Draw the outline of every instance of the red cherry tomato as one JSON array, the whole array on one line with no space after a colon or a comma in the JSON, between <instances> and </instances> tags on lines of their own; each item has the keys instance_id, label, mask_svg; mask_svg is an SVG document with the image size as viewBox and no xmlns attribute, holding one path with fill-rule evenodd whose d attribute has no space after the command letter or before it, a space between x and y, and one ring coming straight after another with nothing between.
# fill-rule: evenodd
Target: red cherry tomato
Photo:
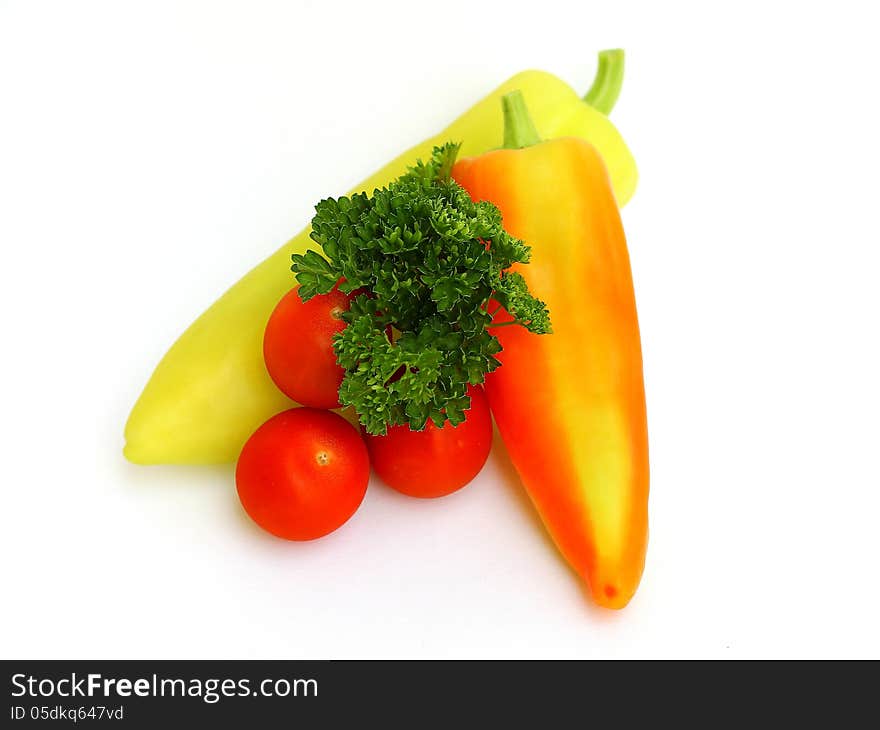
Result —
<instances>
[{"instance_id":1,"label":"red cherry tomato","mask_svg":"<svg viewBox=\"0 0 880 730\"><path fill-rule=\"evenodd\" d=\"M342 417L332 412L306 408L296 408L277 414L255 431L243 448L236 469L236 484L241 503L251 518L264 529L279 537L291 540L311 540L327 534L338 528L354 514L364 497L370 473L369 458L366 448L357 430Z\"/></svg>"},{"instance_id":2,"label":"red cherry tomato","mask_svg":"<svg viewBox=\"0 0 880 730\"><path fill-rule=\"evenodd\" d=\"M346 323L338 318L339 312L348 311L353 294L347 295L336 289L325 295L317 295L305 303L300 299L297 286L282 298L269 318L263 340L263 355L269 375L283 393L301 405L317 408L339 408L338 391L345 372L337 363L332 346L333 335L345 329Z\"/></svg>"},{"instance_id":3,"label":"red cherry tomato","mask_svg":"<svg viewBox=\"0 0 880 730\"><path fill-rule=\"evenodd\" d=\"M391 426L384 436L366 435L366 442L375 471L384 482L398 491L414 497L430 498L443 496L456 491L471 481L480 471L488 458L492 439L492 423L487 400L482 387L469 386L468 393L472 401L464 422L455 428L447 421L442 428L437 428L430 419L424 431L412 431L408 425Z\"/></svg>"}]
</instances>

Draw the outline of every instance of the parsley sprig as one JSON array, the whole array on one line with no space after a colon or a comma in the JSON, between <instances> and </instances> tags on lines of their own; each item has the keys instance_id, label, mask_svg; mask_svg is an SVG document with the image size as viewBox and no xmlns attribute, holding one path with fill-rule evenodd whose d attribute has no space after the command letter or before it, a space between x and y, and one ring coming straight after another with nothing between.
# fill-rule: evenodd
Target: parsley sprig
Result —
<instances>
[{"instance_id":1,"label":"parsley sprig","mask_svg":"<svg viewBox=\"0 0 880 730\"><path fill-rule=\"evenodd\" d=\"M341 404L353 406L368 433L385 434L387 426L408 423L413 430L423 430L429 418L440 428L447 419L454 425L461 423L470 404L466 392L467 384L479 385L501 363L495 356L502 350L498 339L487 330L493 316L485 308L492 297L513 317L502 324L518 324L538 334L551 332L549 314L544 303L532 296L522 275L507 271L514 263L528 263L531 248L503 230L500 211L489 202L476 202L449 176L460 146L451 143L435 148L428 163L420 162L384 189L318 202L310 236L322 249L323 255L313 250L291 257L302 300L331 291L337 285L345 293L363 290L341 316L349 325L333 339L335 354L346 373L339 392Z\"/></svg>"}]
</instances>

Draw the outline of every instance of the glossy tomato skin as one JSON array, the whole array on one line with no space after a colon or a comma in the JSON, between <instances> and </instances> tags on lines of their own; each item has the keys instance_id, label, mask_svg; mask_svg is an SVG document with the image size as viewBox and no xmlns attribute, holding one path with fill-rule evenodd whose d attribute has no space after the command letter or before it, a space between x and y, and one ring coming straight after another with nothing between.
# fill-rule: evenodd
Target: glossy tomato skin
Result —
<instances>
[{"instance_id":1,"label":"glossy tomato skin","mask_svg":"<svg viewBox=\"0 0 880 730\"><path fill-rule=\"evenodd\" d=\"M317 408L339 408L338 391L345 372L337 363L332 344L333 336L345 328L345 323L337 315L348 310L354 294L346 295L336 288L326 295L317 295L305 303L300 299L297 286L282 298L269 318L264 335L263 344L264 361L271 378L283 393L301 405Z\"/></svg>"},{"instance_id":2,"label":"glossy tomato skin","mask_svg":"<svg viewBox=\"0 0 880 730\"><path fill-rule=\"evenodd\" d=\"M430 420L422 432L412 431L407 425L390 427L384 436L365 435L373 467L380 478L388 485L396 490L413 497L430 498L445 496L462 488L480 472L489 455L492 439L492 422L485 394L481 386L469 386L468 393L471 399L471 406L466 413L466 420L455 428L447 421L442 428L437 428Z\"/></svg>"},{"instance_id":3,"label":"glossy tomato skin","mask_svg":"<svg viewBox=\"0 0 880 730\"><path fill-rule=\"evenodd\" d=\"M370 473L369 456L365 445L357 430L341 416L331 412L303 407L288 410L274 416L257 429L245 445L236 466L236 486L241 503L251 518L264 529L279 537L290 540L310 540L326 535L341 526L354 514L364 497Z\"/></svg>"}]
</instances>

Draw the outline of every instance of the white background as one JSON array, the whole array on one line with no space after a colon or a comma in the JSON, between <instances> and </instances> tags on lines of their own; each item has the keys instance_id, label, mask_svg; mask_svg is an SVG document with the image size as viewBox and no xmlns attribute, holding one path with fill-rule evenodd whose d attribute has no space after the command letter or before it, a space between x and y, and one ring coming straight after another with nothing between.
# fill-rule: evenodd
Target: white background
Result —
<instances>
[{"instance_id":1,"label":"white background","mask_svg":"<svg viewBox=\"0 0 880 730\"><path fill-rule=\"evenodd\" d=\"M377 3L338 3L0 2L0 310L4 319L0 408L3 414L0 653L4 658L267 657L879 657L880 375L877 74L880 61L869 3L736 3L724 11L709 3ZM121 458L123 421L153 367L177 335L232 282L304 226L316 199L343 191L403 149L433 133L508 76L527 67L544 67L585 91L594 74L596 50L616 45L628 50L627 81L613 118L639 160L641 185L625 213L642 327L652 449L651 542L642 588L623 613L596 610L546 538L503 455L496 452L478 481L444 501L412 501L373 481L362 509L341 531L313 544L287 544L252 526L237 502L230 468L135 467Z\"/></svg>"}]
</instances>

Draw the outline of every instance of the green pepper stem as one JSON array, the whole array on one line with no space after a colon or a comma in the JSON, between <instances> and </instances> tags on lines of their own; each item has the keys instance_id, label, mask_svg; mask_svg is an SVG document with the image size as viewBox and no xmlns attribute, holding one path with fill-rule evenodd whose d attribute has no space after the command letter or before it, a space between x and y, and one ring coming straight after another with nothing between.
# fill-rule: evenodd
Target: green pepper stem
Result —
<instances>
[{"instance_id":1,"label":"green pepper stem","mask_svg":"<svg viewBox=\"0 0 880 730\"><path fill-rule=\"evenodd\" d=\"M518 149L539 143L541 140L528 111L523 94L520 90L514 90L502 96L502 103L504 126L503 149Z\"/></svg>"},{"instance_id":2,"label":"green pepper stem","mask_svg":"<svg viewBox=\"0 0 880 730\"><path fill-rule=\"evenodd\" d=\"M624 76L624 51L620 49L610 49L599 52L599 61L597 73L592 86L583 98L589 105L606 115L610 114L620 94Z\"/></svg>"}]
</instances>

